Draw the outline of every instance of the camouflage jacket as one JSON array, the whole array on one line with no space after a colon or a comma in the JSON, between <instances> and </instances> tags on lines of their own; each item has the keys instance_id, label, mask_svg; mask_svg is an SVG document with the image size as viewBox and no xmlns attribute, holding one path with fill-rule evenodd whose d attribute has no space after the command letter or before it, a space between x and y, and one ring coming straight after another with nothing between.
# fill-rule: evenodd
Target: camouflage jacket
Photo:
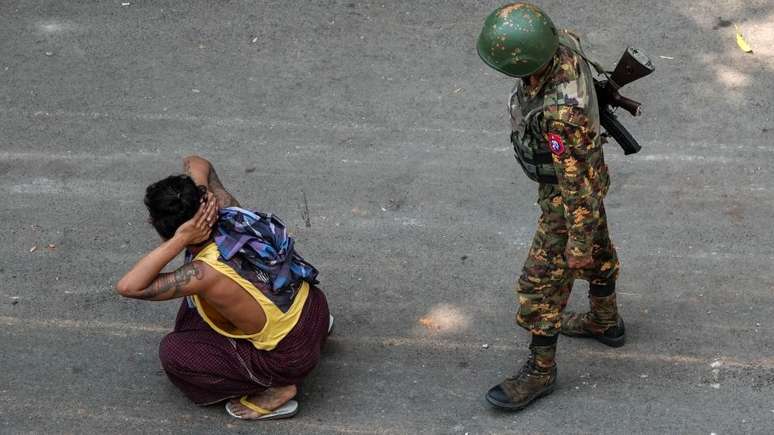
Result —
<instances>
[{"instance_id":1,"label":"camouflage jacket","mask_svg":"<svg viewBox=\"0 0 774 435\"><path fill-rule=\"evenodd\" d=\"M601 204L609 185L608 172L604 160L600 135L599 110L591 72L588 64L576 53L565 45L575 45L575 50L581 50L578 41L567 33L563 33L562 43L554 58L552 68L536 86L528 87L524 91L535 96L540 93L543 98L543 117L542 124L546 145L551 152L559 190L563 201L569 236L567 254L577 257L591 256L594 229L599 219Z\"/></svg>"}]
</instances>

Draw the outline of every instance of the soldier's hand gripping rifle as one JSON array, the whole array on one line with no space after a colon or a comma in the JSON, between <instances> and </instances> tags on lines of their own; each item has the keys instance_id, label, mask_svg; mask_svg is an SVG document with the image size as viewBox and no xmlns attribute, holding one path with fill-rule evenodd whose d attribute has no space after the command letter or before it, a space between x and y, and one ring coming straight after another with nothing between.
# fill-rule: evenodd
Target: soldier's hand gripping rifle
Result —
<instances>
[{"instance_id":1,"label":"soldier's hand gripping rifle","mask_svg":"<svg viewBox=\"0 0 774 435\"><path fill-rule=\"evenodd\" d=\"M640 103L625 97L619 93L619 89L631 82L646 76L654 71L654 67L648 56L634 48L629 47L622 56L612 73L602 72L605 78L601 79L594 79L596 91L598 97L601 126L605 129L608 135L613 137L619 144L627 155L640 151L641 147L630 133L618 120L612 109L620 107L627 111L633 116L640 116Z\"/></svg>"}]
</instances>

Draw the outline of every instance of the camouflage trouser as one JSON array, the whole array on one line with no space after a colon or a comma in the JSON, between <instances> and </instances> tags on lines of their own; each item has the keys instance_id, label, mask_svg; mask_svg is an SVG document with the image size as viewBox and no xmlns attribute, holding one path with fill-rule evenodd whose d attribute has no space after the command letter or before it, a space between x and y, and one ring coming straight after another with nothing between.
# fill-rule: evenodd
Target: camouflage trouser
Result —
<instances>
[{"instance_id":1,"label":"camouflage trouser","mask_svg":"<svg viewBox=\"0 0 774 435\"><path fill-rule=\"evenodd\" d=\"M561 314L567 303L575 279L582 279L597 285L603 285L615 282L619 271L619 264L615 249L609 237L604 207L600 207L600 215L594 234L592 255L594 262L589 268L573 271L568 268L564 253L568 238L568 233L561 194L557 186L548 184L540 184L539 201L542 212L529 254L519 279L517 293L520 305L517 315L518 324L536 335L556 335L561 327Z\"/></svg>"}]
</instances>

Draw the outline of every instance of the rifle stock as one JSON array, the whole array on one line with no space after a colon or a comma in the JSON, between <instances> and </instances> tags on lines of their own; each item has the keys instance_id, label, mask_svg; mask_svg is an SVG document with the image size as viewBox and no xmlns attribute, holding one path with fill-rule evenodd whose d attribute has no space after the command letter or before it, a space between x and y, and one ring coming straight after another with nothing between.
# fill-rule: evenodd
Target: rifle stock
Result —
<instances>
[{"instance_id":1,"label":"rifle stock","mask_svg":"<svg viewBox=\"0 0 774 435\"><path fill-rule=\"evenodd\" d=\"M629 47L624 53L619 61L610 77L611 80L620 88L634 81L651 74L655 69L650 59L642 52L635 48Z\"/></svg>"}]
</instances>

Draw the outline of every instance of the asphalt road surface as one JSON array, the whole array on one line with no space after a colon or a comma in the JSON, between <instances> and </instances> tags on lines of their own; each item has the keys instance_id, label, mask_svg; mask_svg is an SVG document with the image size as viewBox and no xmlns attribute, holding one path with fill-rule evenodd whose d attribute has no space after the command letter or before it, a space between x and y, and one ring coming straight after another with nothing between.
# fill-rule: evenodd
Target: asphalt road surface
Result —
<instances>
[{"instance_id":1,"label":"asphalt road surface","mask_svg":"<svg viewBox=\"0 0 774 435\"><path fill-rule=\"evenodd\" d=\"M618 288L629 341L617 351L595 342L560 338L557 392L517 415L494 411L483 400L484 391L519 368L527 354L528 335L516 327L514 286L537 221L536 189L512 159L505 102L513 81L487 68L476 56L475 41L484 17L500 3L493 1L111 1L1 0L0 15L0 433L640 433L725 434L774 432L774 238L772 234L774 139L774 3L770 0L619 1L541 2L558 25L579 31L589 54L611 67L627 45L638 46L653 57L658 73L630 86L626 94L645 103L641 119L620 116L643 145L641 154L625 157L614 143L605 149L613 180L606 208L623 266ZM173 323L177 302L153 303L119 299L112 286L134 261L157 243L141 202L146 184L181 170L180 157L195 152L214 161L225 184L246 205L279 214L292 229L302 254L316 266L338 323L320 366L302 387L300 414L290 421L254 423L232 420L221 407L197 409L165 379L157 357L157 344ZM736 23L755 49L743 54L734 41ZM587 284L578 282L570 307L584 308Z\"/></svg>"}]
</instances>

